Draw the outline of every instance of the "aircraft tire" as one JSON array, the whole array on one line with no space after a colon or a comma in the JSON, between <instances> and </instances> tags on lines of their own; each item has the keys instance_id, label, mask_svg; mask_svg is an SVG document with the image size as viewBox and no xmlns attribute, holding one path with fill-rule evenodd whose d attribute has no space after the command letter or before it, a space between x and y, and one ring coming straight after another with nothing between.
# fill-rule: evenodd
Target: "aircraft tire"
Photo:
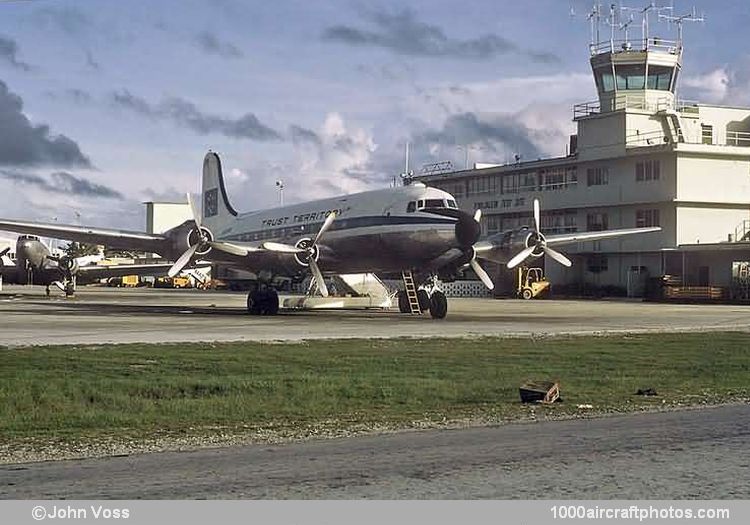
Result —
<instances>
[{"instance_id":1,"label":"aircraft tire","mask_svg":"<svg viewBox=\"0 0 750 525\"><path fill-rule=\"evenodd\" d=\"M247 304L247 308L250 315L261 315L261 293L258 291L252 291L248 293Z\"/></svg>"},{"instance_id":2,"label":"aircraft tire","mask_svg":"<svg viewBox=\"0 0 750 525\"><path fill-rule=\"evenodd\" d=\"M397 295L399 310L403 314L410 313L410 307L408 298L404 290L400 290Z\"/></svg>"},{"instance_id":3,"label":"aircraft tire","mask_svg":"<svg viewBox=\"0 0 750 525\"><path fill-rule=\"evenodd\" d=\"M266 297L265 304L265 315L277 315L279 310L279 299L277 291L274 289L270 289L265 292Z\"/></svg>"},{"instance_id":4,"label":"aircraft tire","mask_svg":"<svg viewBox=\"0 0 750 525\"><path fill-rule=\"evenodd\" d=\"M430 308L430 297L427 291L423 289L417 290L418 299L421 311L424 312L428 311Z\"/></svg>"},{"instance_id":5,"label":"aircraft tire","mask_svg":"<svg viewBox=\"0 0 750 525\"><path fill-rule=\"evenodd\" d=\"M442 319L446 317L447 313L447 300L445 294L441 291L435 291L430 297L430 313L432 318L437 319Z\"/></svg>"}]
</instances>

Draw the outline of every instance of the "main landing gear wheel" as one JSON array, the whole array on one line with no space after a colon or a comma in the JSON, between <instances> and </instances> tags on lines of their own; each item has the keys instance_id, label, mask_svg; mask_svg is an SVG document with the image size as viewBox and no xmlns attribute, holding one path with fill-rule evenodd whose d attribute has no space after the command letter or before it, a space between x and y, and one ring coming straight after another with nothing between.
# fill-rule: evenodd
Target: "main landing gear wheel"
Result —
<instances>
[{"instance_id":1,"label":"main landing gear wheel","mask_svg":"<svg viewBox=\"0 0 750 525\"><path fill-rule=\"evenodd\" d=\"M400 313L407 314L405 313L410 313L410 307L408 298L404 290L400 290L397 295L398 305Z\"/></svg>"},{"instance_id":2,"label":"main landing gear wheel","mask_svg":"<svg viewBox=\"0 0 750 525\"><path fill-rule=\"evenodd\" d=\"M442 319L446 317L447 313L447 300L445 294L441 291L437 290L432 293L429 300L430 304L430 313L433 319Z\"/></svg>"},{"instance_id":3,"label":"main landing gear wheel","mask_svg":"<svg viewBox=\"0 0 750 525\"><path fill-rule=\"evenodd\" d=\"M273 289L267 289L265 290L256 290L249 292L247 300L247 309L251 315L277 315L279 308L279 302L278 293Z\"/></svg>"},{"instance_id":4,"label":"main landing gear wheel","mask_svg":"<svg viewBox=\"0 0 750 525\"><path fill-rule=\"evenodd\" d=\"M417 292L418 301L420 306L420 311L425 312L430 309L430 296L427 291L423 289L419 289Z\"/></svg>"}]
</instances>

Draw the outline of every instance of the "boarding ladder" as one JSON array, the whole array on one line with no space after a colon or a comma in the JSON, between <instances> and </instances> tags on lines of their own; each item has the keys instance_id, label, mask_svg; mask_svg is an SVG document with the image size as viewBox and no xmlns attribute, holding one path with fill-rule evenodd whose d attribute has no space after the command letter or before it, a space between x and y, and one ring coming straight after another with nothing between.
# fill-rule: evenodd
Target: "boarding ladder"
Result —
<instances>
[{"instance_id":1,"label":"boarding ladder","mask_svg":"<svg viewBox=\"0 0 750 525\"><path fill-rule=\"evenodd\" d=\"M416 286L414 282L412 272L410 271L402 271L402 278L404 285L405 292L409 302L410 312L413 314L420 314L422 313L419 302Z\"/></svg>"}]
</instances>

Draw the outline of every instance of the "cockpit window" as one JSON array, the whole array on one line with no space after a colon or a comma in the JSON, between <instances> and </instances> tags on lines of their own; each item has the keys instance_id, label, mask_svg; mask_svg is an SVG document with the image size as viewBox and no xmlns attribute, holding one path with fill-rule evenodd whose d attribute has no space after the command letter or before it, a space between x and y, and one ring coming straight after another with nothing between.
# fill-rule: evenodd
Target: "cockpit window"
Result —
<instances>
[{"instance_id":1,"label":"cockpit window","mask_svg":"<svg viewBox=\"0 0 750 525\"><path fill-rule=\"evenodd\" d=\"M425 207L430 208L440 208L444 207L444 203L442 199L427 199L425 202Z\"/></svg>"},{"instance_id":2,"label":"cockpit window","mask_svg":"<svg viewBox=\"0 0 750 525\"><path fill-rule=\"evenodd\" d=\"M416 202L414 201L410 201L407 206L407 213L411 213L415 212L416 208Z\"/></svg>"},{"instance_id":3,"label":"cockpit window","mask_svg":"<svg viewBox=\"0 0 750 525\"><path fill-rule=\"evenodd\" d=\"M417 206L417 208L421 209L425 207L424 202L424 200L419 200Z\"/></svg>"},{"instance_id":4,"label":"cockpit window","mask_svg":"<svg viewBox=\"0 0 750 525\"><path fill-rule=\"evenodd\" d=\"M456 201L452 199L448 199L447 202L447 207L457 209L458 207Z\"/></svg>"}]
</instances>

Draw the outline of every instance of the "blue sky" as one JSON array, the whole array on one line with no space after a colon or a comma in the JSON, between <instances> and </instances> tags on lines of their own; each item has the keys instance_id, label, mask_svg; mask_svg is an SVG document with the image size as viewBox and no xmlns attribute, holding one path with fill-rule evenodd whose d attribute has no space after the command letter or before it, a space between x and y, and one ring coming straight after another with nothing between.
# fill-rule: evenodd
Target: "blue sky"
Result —
<instances>
[{"instance_id":1,"label":"blue sky","mask_svg":"<svg viewBox=\"0 0 750 525\"><path fill-rule=\"evenodd\" d=\"M423 164L447 159L462 167L465 155L456 145L471 144L471 161L500 162L519 152L525 159L562 154L571 131L571 104L596 98L587 60L588 26L585 17L591 1L401 1L397 2L192 0L31 0L0 3L0 216L75 223L77 211L84 223L142 229L144 199L178 199L187 191L198 191L201 158L209 147L221 153L232 199L241 210L275 205L277 178L285 180L287 202L383 186L402 170L404 143L413 143L413 169L418 171ZM698 10L706 13L706 24L687 24L681 96L708 102L750 106L750 61L744 32L750 25L750 9L744 1L696 2ZM651 32L668 36L667 25L653 23ZM693 4L676 1L676 12L688 12Z\"/></svg>"}]
</instances>

